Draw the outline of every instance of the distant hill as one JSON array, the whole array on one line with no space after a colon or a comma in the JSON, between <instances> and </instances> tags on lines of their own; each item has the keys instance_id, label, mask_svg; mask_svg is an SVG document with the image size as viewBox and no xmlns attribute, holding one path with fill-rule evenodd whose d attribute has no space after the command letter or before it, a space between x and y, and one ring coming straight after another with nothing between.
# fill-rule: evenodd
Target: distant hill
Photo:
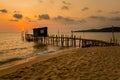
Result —
<instances>
[{"instance_id":1,"label":"distant hill","mask_svg":"<svg viewBox=\"0 0 120 80\"><path fill-rule=\"evenodd\" d=\"M112 32L112 27L106 27L108 28L95 29L82 30L73 31L76 32ZM113 27L113 31L116 32L120 32L120 27Z\"/></svg>"}]
</instances>

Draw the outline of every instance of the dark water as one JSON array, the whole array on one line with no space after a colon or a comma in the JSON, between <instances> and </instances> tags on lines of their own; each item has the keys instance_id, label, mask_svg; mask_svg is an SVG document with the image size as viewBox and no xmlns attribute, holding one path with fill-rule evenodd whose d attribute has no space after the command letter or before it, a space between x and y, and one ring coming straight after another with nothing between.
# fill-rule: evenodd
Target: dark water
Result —
<instances>
[{"instance_id":1,"label":"dark water","mask_svg":"<svg viewBox=\"0 0 120 80\"><path fill-rule=\"evenodd\" d=\"M58 47L48 46L43 46L38 48L38 47L35 46L39 44L32 42L30 42L22 41L21 37L21 33L0 33L0 65L4 64L5 63L11 62L17 60L24 59L29 57L38 55L52 52L60 49Z\"/></svg>"}]
</instances>

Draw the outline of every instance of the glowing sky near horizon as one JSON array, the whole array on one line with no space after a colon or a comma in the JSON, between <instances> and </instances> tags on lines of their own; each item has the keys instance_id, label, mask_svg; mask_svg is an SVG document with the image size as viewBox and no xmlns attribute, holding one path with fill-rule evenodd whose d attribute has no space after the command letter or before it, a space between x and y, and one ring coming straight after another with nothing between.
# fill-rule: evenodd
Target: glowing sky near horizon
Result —
<instances>
[{"instance_id":1,"label":"glowing sky near horizon","mask_svg":"<svg viewBox=\"0 0 120 80\"><path fill-rule=\"evenodd\" d=\"M55 32L59 30L59 31L63 32L73 30L87 29L91 28L95 28L108 27L113 25L115 26L119 26L120 28L120 4L119 6L120 0L22 0L24 1L20 0L1 0L0 3L0 32L11 32L24 30L29 30L33 28L33 27L37 27L48 26L49 30L53 32L55 31Z\"/></svg>"}]
</instances>

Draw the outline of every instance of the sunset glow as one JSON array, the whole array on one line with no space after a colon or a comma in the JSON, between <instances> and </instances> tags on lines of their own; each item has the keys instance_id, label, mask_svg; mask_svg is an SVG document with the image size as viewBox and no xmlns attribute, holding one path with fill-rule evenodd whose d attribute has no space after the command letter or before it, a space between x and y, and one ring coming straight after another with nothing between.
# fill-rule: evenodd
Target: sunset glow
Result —
<instances>
[{"instance_id":1,"label":"sunset glow","mask_svg":"<svg viewBox=\"0 0 120 80\"><path fill-rule=\"evenodd\" d=\"M120 80L120 0L0 0L0 80Z\"/></svg>"},{"instance_id":2,"label":"sunset glow","mask_svg":"<svg viewBox=\"0 0 120 80\"><path fill-rule=\"evenodd\" d=\"M118 26L120 26L120 4L119 6L120 0L74 0L76 1L70 0L31 0L27 0L23 1L19 0L15 0L12 2L9 0L1 0L0 5L0 21L3 23L0 23L0 31L19 31L29 29L31 29L34 27L40 27L45 26L49 27L50 31L56 31L56 30L65 28L66 29L65 31L67 31L79 29L99 28L104 27L109 27L113 25ZM68 27L66 28L64 27ZM63 31L62 29L61 31ZM18 29L19 27L19 30Z\"/></svg>"},{"instance_id":3,"label":"sunset glow","mask_svg":"<svg viewBox=\"0 0 120 80\"><path fill-rule=\"evenodd\" d=\"M20 22L19 21L18 26L23 32L27 26L26 25L24 22Z\"/></svg>"}]
</instances>

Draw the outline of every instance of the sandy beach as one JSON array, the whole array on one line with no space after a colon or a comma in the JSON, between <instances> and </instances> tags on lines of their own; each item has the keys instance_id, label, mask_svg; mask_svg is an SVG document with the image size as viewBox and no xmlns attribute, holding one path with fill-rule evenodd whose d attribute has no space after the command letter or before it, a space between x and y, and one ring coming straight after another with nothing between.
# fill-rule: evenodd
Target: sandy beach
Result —
<instances>
[{"instance_id":1,"label":"sandy beach","mask_svg":"<svg viewBox=\"0 0 120 80\"><path fill-rule=\"evenodd\" d=\"M81 48L77 48L67 49L49 54L42 55L33 59L22 64L16 65L12 67L6 68L0 70L0 80L120 80L120 47L116 46L112 47L99 47ZM4 66L7 67L8 65Z\"/></svg>"}]
</instances>

